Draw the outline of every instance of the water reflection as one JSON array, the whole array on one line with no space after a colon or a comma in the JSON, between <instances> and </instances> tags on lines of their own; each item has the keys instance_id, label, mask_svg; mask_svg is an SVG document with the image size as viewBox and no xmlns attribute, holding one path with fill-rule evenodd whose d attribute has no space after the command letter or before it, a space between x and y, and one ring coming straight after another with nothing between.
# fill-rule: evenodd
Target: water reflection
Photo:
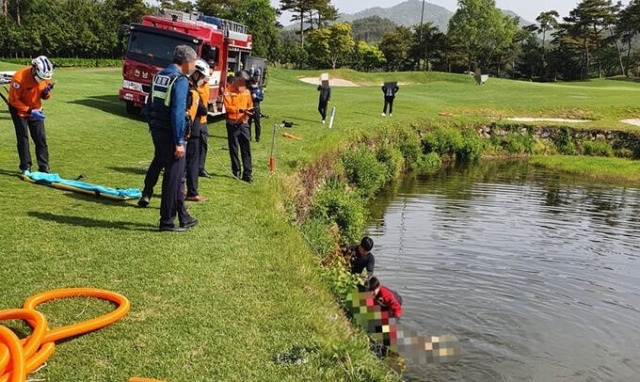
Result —
<instances>
[{"instance_id":1,"label":"water reflection","mask_svg":"<svg viewBox=\"0 0 640 382\"><path fill-rule=\"evenodd\" d=\"M468 168L447 169L431 175L411 176L372 204L373 218L369 232L375 241L376 271L382 282L401 292L404 299L404 324L414 331L425 333L452 333L462 342L463 355L457 364L436 366L409 365L408 374L422 381L640 381L640 269L637 252L640 229L640 190L598 184L580 178L563 176L522 163L497 162Z\"/></svg>"}]
</instances>

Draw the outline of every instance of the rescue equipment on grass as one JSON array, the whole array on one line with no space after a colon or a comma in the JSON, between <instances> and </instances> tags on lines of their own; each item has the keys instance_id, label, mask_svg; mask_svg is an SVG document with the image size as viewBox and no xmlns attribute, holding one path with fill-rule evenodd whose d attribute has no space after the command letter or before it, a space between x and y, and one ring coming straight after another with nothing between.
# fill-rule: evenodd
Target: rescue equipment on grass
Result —
<instances>
[{"instance_id":1,"label":"rescue equipment on grass","mask_svg":"<svg viewBox=\"0 0 640 382\"><path fill-rule=\"evenodd\" d=\"M89 195L93 195L113 200L124 200L139 199L142 195L141 191L137 188L117 189L83 182L75 180L65 179L61 178L58 174L53 174L38 172L25 171L20 177L27 182L44 185L63 190L81 193Z\"/></svg>"}]
</instances>

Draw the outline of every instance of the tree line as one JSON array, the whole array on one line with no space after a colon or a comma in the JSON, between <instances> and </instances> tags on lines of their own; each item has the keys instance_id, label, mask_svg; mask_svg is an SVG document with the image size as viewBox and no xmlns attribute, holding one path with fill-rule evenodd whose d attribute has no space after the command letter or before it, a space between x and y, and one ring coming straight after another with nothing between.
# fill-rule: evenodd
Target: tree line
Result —
<instances>
[{"instance_id":1,"label":"tree line","mask_svg":"<svg viewBox=\"0 0 640 382\"><path fill-rule=\"evenodd\" d=\"M495 0L458 0L458 9L448 24L447 31L441 31L430 22L408 28L394 25L392 21L376 16L354 21L350 24L340 23L325 26L309 23L300 26L295 33L308 36L298 48L289 30L281 32L282 49L281 62L304 67L322 68L348 66L360 70L433 70L451 72L475 71L478 67L484 72L503 77L545 80L573 80L616 75L640 75L640 52L635 43L640 32L640 0L631 0L627 5L609 0L583 0L566 16L562 18L556 10L542 11L534 24L520 27L520 19L505 14L496 7ZM310 0L281 0L282 10L291 9L291 3L314 3Z\"/></svg>"},{"instance_id":2,"label":"tree line","mask_svg":"<svg viewBox=\"0 0 640 382\"><path fill-rule=\"evenodd\" d=\"M390 20L375 16L347 23L337 22L339 13L329 0L281 0L278 8L271 7L269 0L161 0L158 7L214 15L246 24L254 37L254 55L268 58L271 63L293 67L318 69L348 67L364 71L383 70L387 71L428 70L464 72L481 68L483 72L503 77L548 80L569 80L618 75L638 75L640 52L635 43L640 32L640 0L631 0L627 5L609 0L583 0L564 18L555 10L543 11L536 19L536 24L520 27L520 19L506 15L496 7L495 0L458 0L459 7L449 23L447 31L441 31L430 22L411 27L397 26ZM121 58L127 41L119 41L117 31L121 25L139 21L143 15L156 12L158 8L149 6L142 0L1 0L0 29L0 57L31 57L41 54L59 57L98 58ZM289 12L295 28L285 28L277 22L282 12Z\"/></svg>"},{"instance_id":3,"label":"tree line","mask_svg":"<svg viewBox=\"0 0 640 382\"><path fill-rule=\"evenodd\" d=\"M161 8L173 9L185 11L200 11L207 14L217 15L248 25L251 31L258 36L254 44L254 52L259 56L277 58L273 49L279 47L279 37L276 23L277 11L271 7L268 0L199 0L194 3L187 1L161 1L158 7L148 6L144 0L0 0L0 57L19 58L26 58L44 54L52 57L67 58L122 58L127 42L118 39L118 30L121 26L141 21L143 15L156 13Z\"/></svg>"}]
</instances>

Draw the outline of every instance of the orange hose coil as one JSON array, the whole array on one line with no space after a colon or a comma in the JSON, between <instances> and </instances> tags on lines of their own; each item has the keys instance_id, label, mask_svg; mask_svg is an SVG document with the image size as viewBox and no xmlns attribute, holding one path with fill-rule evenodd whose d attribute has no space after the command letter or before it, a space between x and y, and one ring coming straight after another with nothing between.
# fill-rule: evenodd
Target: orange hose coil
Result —
<instances>
[{"instance_id":1,"label":"orange hose coil","mask_svg":"<svg viewBox=\"0 0 640 382\"><path fill-rule=\"evenodd\" d=\"M130 303L127 298L117 293L100 289L86 288L68 288L54 290L37 294L28 298L22 309L0 310L0 321L7 320L25 320L32 328L32 334L21 341L10 329L0 325L0 382L25 382L27 374L35 370L47 360L53 353L55 349L55 342L72 337L84 334L107 326L119 320L127 314L130 309ZM39 312L35 310L37 306L48 301L71 297L90 297L107 300L118 305L116 309L109 313L89 320L49 330L46 318Z\"/></svg>"}]
</instances>

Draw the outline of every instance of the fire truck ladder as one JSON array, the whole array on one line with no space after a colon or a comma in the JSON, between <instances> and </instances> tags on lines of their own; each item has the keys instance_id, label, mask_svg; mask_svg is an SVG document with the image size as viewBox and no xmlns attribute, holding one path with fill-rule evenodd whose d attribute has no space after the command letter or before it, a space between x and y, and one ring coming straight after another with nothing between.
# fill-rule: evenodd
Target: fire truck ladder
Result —
<instances>
[{"instance_id":1,"label":"fire truck ladder","mask_svg":"<svg viewBox=\"0 0 640 382\"><path fill-rule=\"evenodd\" d=\"M159 16L172 19L175 22L188 22L196 24L202 23L208 25L213 25L222 30L226 37L229 37L229 32L247 34L248 30L247 26L233 21L216 17L203 15L202 13L198 12L189 13L180 11L165 9L161 9L159 12Z\"/></svg>"}]
</instances>

